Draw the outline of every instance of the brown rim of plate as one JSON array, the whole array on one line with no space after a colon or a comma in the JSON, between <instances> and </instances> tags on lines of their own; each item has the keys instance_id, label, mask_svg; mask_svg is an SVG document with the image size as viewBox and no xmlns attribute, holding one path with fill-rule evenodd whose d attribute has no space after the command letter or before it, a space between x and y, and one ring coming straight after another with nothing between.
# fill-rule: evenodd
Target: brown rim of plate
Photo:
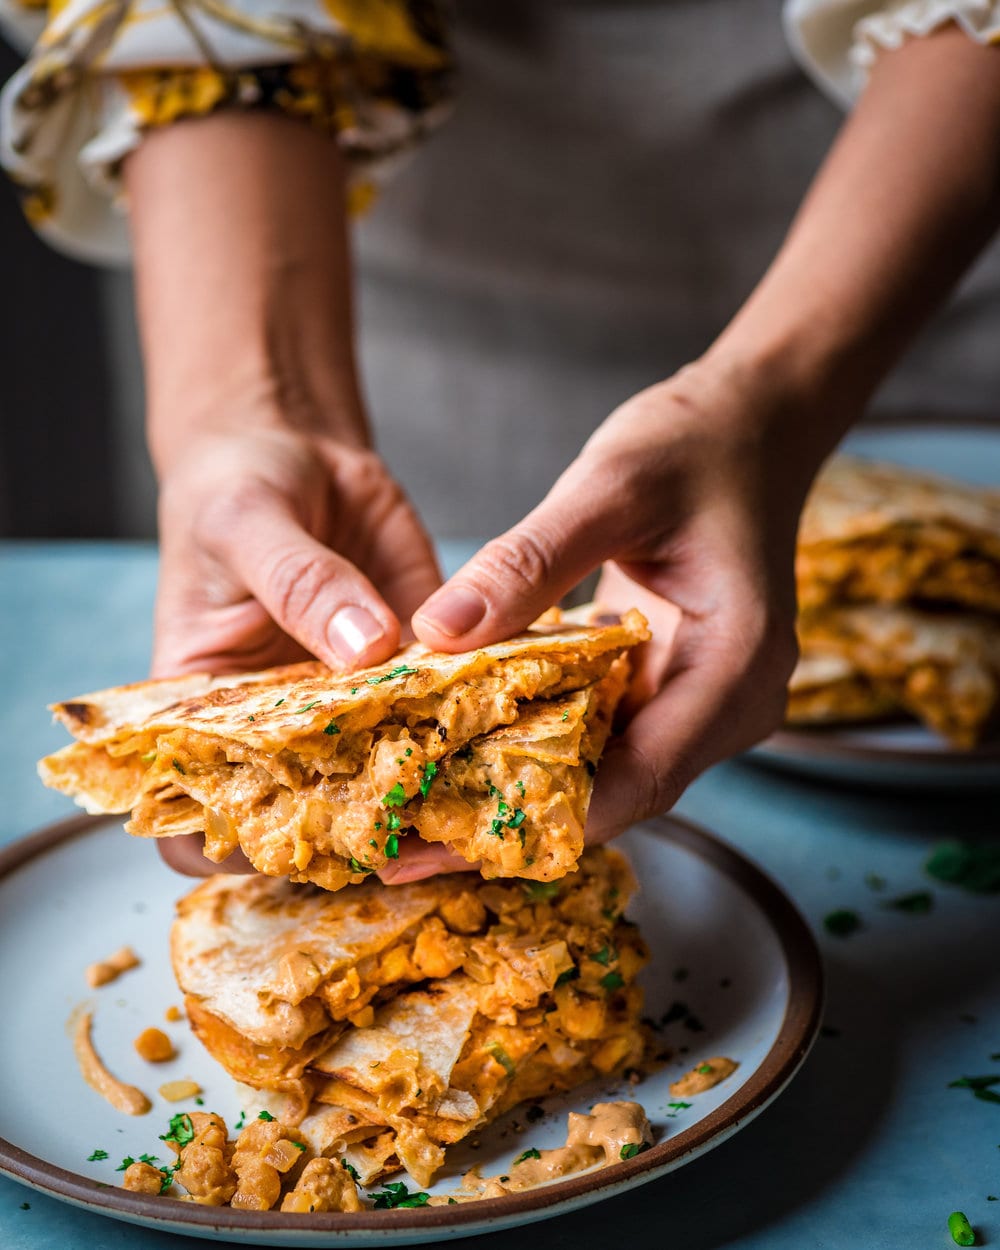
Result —
<instances>
[{"instance_id":1,"label":"brown rim of plate","mask_svg":"<svg viewBox=\"0 0 1000 1250\"><path fill-rule=\"evenodd\" d=\"M1000 741L990 741L968 750L948 746L943 741L940 750L918 746L911 749L900 746L868 746L844 741L833 735L858 729L873 733L879 727L875 721L842 725L783 727L758 745L764 759L773 753L801 759L886 764L926 764L932 767L981 768L985 763L1000 762ZM905 722L908 727L918 728L916 722Z\"/></svg>"},{"instance_id":2,"label":"brown rim of plate","mask_svg":"<svg viewBox=\"0 0 1000 1250\"><path fill-rule=\"evenodd\" d=\"M789 987L788 1005L776 1040L758 1068L729 1099L695 1125L630 1160L516 1194L455 1205L354 1213L291 1214L272 1211L252 1212L208 1207L138 1194L91 1180L40 1159L0 1137L0 1171L37 1189L89 1209L137 1222L229 1231L354 1232L384 1230L398 1233L442 1227L476 1230L476 1226L520 1221L534 1212L549 1215L584 1196L596 1200L632 1186L640 1177L650 1181L686 1157L704 1153L718 1134L732 1132L753 1117L781 1092L804 1061L818 1032L823 1002L823 974L819 952L811 932L789 898L762 870L704 829L670 814L643 823L642 827L680 846L715 867L748 895L771 922L787 967ZM52 824L0 850L0 877L69 840L108 823L109 816L81 816Z\"/></svg>"}]
</instances>

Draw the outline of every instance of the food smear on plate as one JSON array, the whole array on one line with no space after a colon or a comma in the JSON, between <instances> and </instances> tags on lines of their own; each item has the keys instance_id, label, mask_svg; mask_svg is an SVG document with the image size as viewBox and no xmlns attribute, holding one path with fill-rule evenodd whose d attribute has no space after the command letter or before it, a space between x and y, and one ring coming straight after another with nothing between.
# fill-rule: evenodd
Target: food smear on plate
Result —
<instances>
[{"instance_id":1,"label":"food smear on plate","mask_svg":"<svg viewBox=\"0 0 1000 1250\"><path fill-rule=\"evenodd\" d=\"M634 1102L597 1103L589 1114L569 1113L566 1145L549 1150L526 1149L512 1163L508 1174L485 1178L471 1170L454 1193L432 1196L423 1191L411 1191L405 1182L386 1182L381 1191L366 1193L359 1189L360 1174L347 1158L317 1154L305 1133L263 1111L231 1137L225 1119L214 1113L196 1111L175 1115L161 1138L174 1157L169 1164L150 1154L123 1160L123 1187L134 1192L172 1196L173 1186L185 1189L186 1199L202 1205L299 1213L411 1208L469 1202L526 1190L583 1170L612 1165L634 1158L653 1144L653 1134L642 1106Z\"/></svg>"},{"instance_id":2,"label":"food smear on plate","mask_svg":"<svg viewBox=\"0 0 1000 1250\"><path fill-rule=\"evenodd\" d=\"M1000 492L903 468L842 455L833 457L818 477L805 507L799 533L796 567L799 608L800 661L789 683L787 723L802 726L871 721L902 716L915 718L959 750L969 750L985 739L1000 719Z\"/></svg>"},{"instance_id":3,"label":"food smear on plate","mask_svg":"<svg viewBox=\"0 0 1000 1250\"><path fill-rule=\"evenodd\" d=\"M213 1057L248 1090L251 1111L263 1111L298 1128L317 1154L347 1159L365 1185L405 1169L422 1187L443 1167L447 1147L469 1138L515 1105L634 1068L643 1061L647 1040L637 976L649 957L641 935L622 915L637 884L626 859L616 850L595 846L584 851L577 871L558 882L489 881L465 872L392 887L375 880L336 893L259 875L215 875L179 901L171 938L172 961L191 1027Z\"/></svg>"},{"instance_id":4,"label":"food smear on plate","mask_svg":"<svg viewBox=\"0 0 1000 1250\"><path fill-rule=\"evenodd\" d=\"M579 859L593 781L617 705L627 686L630 649L650 637L645 618L633 609L614 624L594 623L594 605L567 615L554 610L514 639L460 654L436 653L414 642L382 665L348 674L335 673L314 662L222 677L197 674L130 685L76 697L52 708L77 741L40 762L44 783L73 797L90 812L131 812L126 830L145 838L204 832L206 856L218 863L240 848L260 873L335 890L357 885L398 857L404 835L445 845L489 877L517 877L548 884L573 871Z\"/></svg>"},{"instance_id":5,"label":"food smear on plate","mask_svg":"<svg viewBox=\"0 0 1000 1250\"><path fill-rule=\"evenodd\" d=\"M88 985L92 988L97 988L114 981L124 972L140 965L141 961L130 946L124 946L106 959L90 964L87 968L85 974Z\"/></svg>"},{"instance_id":6,"label":"food smear on plate","mask_svg":"<svg viewBox=\"0 0 1000 1250\"><path fill-rule=\"evenodd\" d=\"M569 1113L566 1144L560 1147L541 1150L529 1147L514 1159L507 1173L482 1178L474 1168L463 1177L462 1188L452 1196L458 1202L494 1197L535 1187L571 1174L598 1166L610 1166L633 1158L654 1144L654 1136L643 1106L633 1100L596 1103L589 1113ZM435 1203L447 1201L448 1197L430 1200Z\"/></svg>"},{"instance_id":7,"label":"food smear on plate","mask_svg":"<svg viewBox=\"0 0 1000 1250\"><path fill-rule=\"evenodd\" d=\"M87 1010L79 1010L71 1022L73 1026L73 1044L80 1071L86 1083L118 1111L134 1116L147 1113L152 1105L149 1099L141 1090L118 1079L110 1072L96 1051L92 1039L92 1013Z\"/></svg>"},{"instance_id":8,"label":"food smear on plate","mask_svg":"<svg viewBox=\"0 0 1000 1250\"><path fill-rule=\"evenodd\" d=\"M705 1092L728 1078L739 1066L737 1062L727 1057L714 1057L701 1061L682 1077L670 1084L670 1094L676 1098L685 1098Z\"/></svg>"}]
</instances>

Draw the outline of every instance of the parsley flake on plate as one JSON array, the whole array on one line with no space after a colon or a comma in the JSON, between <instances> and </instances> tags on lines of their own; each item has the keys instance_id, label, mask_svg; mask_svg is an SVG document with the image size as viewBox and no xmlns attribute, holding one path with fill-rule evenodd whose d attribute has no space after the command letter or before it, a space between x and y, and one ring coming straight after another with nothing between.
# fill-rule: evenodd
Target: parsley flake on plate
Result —
<instances>
[{"instance_id":1,"label":"parsley flake on plate","mask_svg":"<svg viewBox=\"0 0 1000 1250\"><path fill-rule=\"evenodd\" d=\"M856 912L848 909L838 909L829 913L824 917L823 924L827 932L834 936L841 937L846 937L857 931L861 926L861 921Z\"/></svg>"},{"instance_id":2,"label":"parsley flake on plate","mask_svg":"<svg viewBox=\"0 0 1000 1250\"><path fill-rule=\"evenodd\" d=\"M513 1160L513 1166L516 1166L530 1159L540 1159L541 1155L539 1150L535 1148L528 1148Z\"/></svg>"},{"instance_id":3,"label":"parsley flake on plate","mask_svg":"<svg viewBox=\"0 0 1000 1250\"><path fill-rule=\"evenodd\" d=\"M87 1161L91 1162L96 1161L102 1161L108 1159L109 1156L107 1151L98 1148L93 1151L91 1155L87 1157Z\"/></svg>"}]
</instances>

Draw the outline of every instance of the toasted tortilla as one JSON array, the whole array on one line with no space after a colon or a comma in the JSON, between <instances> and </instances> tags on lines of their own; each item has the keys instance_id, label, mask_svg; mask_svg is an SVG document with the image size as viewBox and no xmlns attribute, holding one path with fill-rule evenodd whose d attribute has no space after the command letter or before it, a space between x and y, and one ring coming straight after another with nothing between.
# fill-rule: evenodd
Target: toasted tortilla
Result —
<instances>
[{"instance_id":1,"label":"toasted tortilla","mask_svg":"<svg viewBox=\"0 0 1000 1250\"><path fill-rule=\"evenodd\" d=\"M1000 492L892 465L838 454L829 461L817 479L804 510L799 531L796 571L800 609L807 610L840 601L900 603L907 601L959 605L981 611L1000 612Z\"/></svg>"},{"instance_id":2,"label":"toasted tortilla","mask_svg":"<svg viewBox=\"0 0 1000 1250\"><path fill-rule=\"evenodd\" d=\"M507 642L457 655L436 654L414 643L384 665L343 677L313 662L240 677L209 678L202 675L116 688L54 705L55 714L79 740L40 762L41 778L93 812L132 812L128 832L156 837L204 830L207 856L219 863L240 846L260 873L316 883L331 891L359 881L394 857L399 837L411 830L428 840L446 842L487 874L549 880L569 872L579 857L592 777L627 677L626 651L649 636L642 615L632 611L616 624L598 626L552 619Z\"/></svg>"},{"instance_id":3,"label":"toasted tortilla","mask_svg":"<svg viewBox=\"0 0 1000 1250\"><path fill-rule=\"evenodd\" d=\"M799 724L859 719L901 710L917 718L960 748L971 748L986 735L1000 711L1000 620L984 615L929 612L899 605L857 605L805 613L798 622L802 656L790 683L788 720Z\"/></svg>"},{"instance_id":4,"label":"toasted tortilla","mask_svg":"<svg viewBox=\"0 0 1000 1250\"><path fill-rule=\"evenodd\" d=\"M638 1062L642 1054L641 993L634 980L648 956L638 932L621 917L636 883L624 858L614 850L590 847L581 858L579 872L558 883L492 881L461 873L394 888L373 880L339 894L265 877L220 876L203 883L180 902L171 937L172 962L192 1026L209 1051L237 1079L277 1101L283 1120L297 1119L319 1149L337 1148L370 1179L405 1166L421 1185L429 1182L448 1144L461 1139L520 1100L560 1090Z\"/></svg>"}]
</instances>

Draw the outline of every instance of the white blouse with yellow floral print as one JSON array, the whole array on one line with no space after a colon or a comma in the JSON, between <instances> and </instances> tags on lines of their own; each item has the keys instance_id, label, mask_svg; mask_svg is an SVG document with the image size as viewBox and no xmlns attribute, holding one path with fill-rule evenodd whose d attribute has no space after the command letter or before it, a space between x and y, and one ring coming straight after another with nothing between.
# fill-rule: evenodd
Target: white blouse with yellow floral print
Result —
<instances>
[{"instance_id":1,"label":"white blouse with yellow floral print","mask_svg":"<svg viewBox=\"0 0 1000 1250\"><path fill-rule=\"evenodd\" d=\"M31 53L0 95L0 159L22 191L26 215L47 239L76 256L106 262L128 259L127 225L119 203L121 164L146 129L226 107L280 109L335 133L350 160L352 205L362 208L393 163L446 114L453 89L453 65L448 43L446 0L47 0L0 0L0 24ZM793 49L821 85L845 105L863 88L867 71L877 53L953 20L980 43L1000 39L1000 1L986 0L784 0L785 27Z\"/></svg>"}]
</instances>

